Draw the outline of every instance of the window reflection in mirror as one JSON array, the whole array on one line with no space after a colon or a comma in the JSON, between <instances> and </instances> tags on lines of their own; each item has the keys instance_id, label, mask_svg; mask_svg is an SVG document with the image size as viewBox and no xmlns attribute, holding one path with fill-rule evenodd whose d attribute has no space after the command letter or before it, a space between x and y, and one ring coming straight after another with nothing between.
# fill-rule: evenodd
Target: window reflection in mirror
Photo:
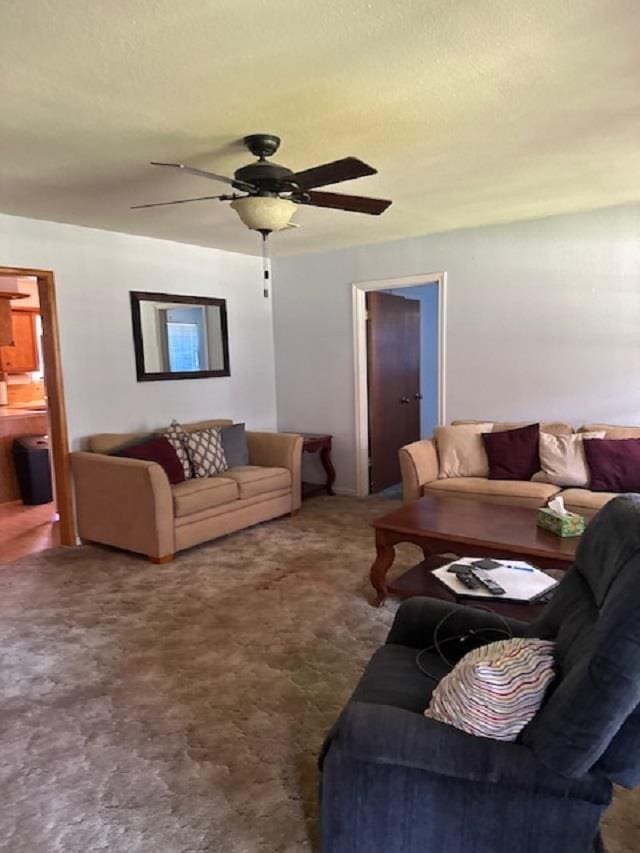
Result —
<instances>
[{"instance_id":1,"label":"window reflection in mirror","mask_svg":"<svg viewBox=\"0 0 640 853\"><path fill-rule=\"evenodd\" d=\"M144 381L163 379L194 378L229 375L227 326L225 300L200 297L188 297L160 294L132 292L131 296L135 351L138 379Z\"/></svg>"}]
</instances>

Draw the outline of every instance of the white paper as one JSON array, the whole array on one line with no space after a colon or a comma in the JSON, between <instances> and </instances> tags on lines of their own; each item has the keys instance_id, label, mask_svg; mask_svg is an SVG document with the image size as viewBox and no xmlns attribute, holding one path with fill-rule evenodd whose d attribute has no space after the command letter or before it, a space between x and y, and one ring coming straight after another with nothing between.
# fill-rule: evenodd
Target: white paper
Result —
<instances>
[{"instance_id":1,"label":"white paper","mask_svg":"<svg viewBox=\"0 0 640 853\"><path fill-rule=\"evenodd\" d=\"M490 578L500 585L505 591L504 595L497 596L492 594L483 585L475 589L470 589L463 584L455 574L447 571L450 566L458 564L470 565L479 558L475 557L464 557L449 563L433 571L434 575L455 593L467 597L491 599L496 601L509 599L527 602L555 587L559 583L555 579L525 561L509 560L501 561L495 558L497 562L501 562L501 566L487 571ZM526 567L533 571L525 571ZM513 566L522 568L509 568Z\"/></svg>"},{"instance_id":2,"label":"white paper","mask_svg":"<svg viewBox=\"0 0 640 853\"><path fill-rule=\"evenodd\" d=\"M564 505L564 500L562 496L557 496L548 503L546 508L552 512L555 515L560 517L569 515L569 513L566 509Z\"/></svg>"}]
</instances>

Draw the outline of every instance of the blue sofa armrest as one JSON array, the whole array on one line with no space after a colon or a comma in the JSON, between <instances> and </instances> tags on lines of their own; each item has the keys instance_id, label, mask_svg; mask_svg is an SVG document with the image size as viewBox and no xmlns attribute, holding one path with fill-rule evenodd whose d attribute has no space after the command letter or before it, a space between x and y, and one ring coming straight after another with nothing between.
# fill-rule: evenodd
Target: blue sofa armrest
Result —
<instances>
[{"instance_id":1,"label":"blue sofa armrest","mask_svg":"<svg viewBox=\"0 0 640 853\"><path fill-rule=\"evenodd\" d=\"M386 642L421 649L432 645L434 641L434 634L437 628L439 642L462 635L471 635L469 639L473 639L471 632L481 632L475 645L480 645L504 638L504 631L510 630L513 636L525 636L531 633L531 624L513 619L505 619L490 611L466 606L433 598L415 597L404 602L398 610ZM461 655L468 651L471 645L460 644Z\"/></svg>"},{"instance_id":2,"label":"blue sofa armrest","mask_svg":"<svg viewBox=\"0 0 640 853\"><path fill-rule=\"evenodd\" d=\"M347 758L373 765L390 765L426 771L433 774L474 782L492 783L542 791L563 796L594 796L594 777L571 779L551 771L539 762L529 748L517 742L504 742L470 735L455 728L400 708L352 701L346 706L333 731L324 755L335 746ZM602 784L603 802L609 796L610 787L604 778Z\"/></svg>"}]
</instances>

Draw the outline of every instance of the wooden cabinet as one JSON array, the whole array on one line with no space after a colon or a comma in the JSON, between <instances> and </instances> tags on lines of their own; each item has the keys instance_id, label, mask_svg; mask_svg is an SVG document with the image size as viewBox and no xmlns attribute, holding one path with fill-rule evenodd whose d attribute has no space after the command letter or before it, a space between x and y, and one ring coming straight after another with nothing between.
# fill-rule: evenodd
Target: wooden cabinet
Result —
<instances>
[{"instance_id":1,"label":"wooden cabinet","mask_svg":"<svg viewBox=\"0 0 640 853\"><path fill-rule=\"evenodd\" d=\"M37 311L15 309L11 311L13 341L12 345L0 346L0 370L9 373L23 373L37 371L39 367L39 361L37 341L36 321Z\"/></svg>"}]
</instances>

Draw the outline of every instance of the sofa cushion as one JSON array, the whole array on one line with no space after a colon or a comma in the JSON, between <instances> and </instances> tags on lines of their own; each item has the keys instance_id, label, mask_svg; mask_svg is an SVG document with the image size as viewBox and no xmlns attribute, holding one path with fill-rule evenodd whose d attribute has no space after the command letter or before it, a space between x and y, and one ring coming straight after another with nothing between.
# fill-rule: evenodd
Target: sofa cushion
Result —
<instances>
[{"instance_id":1,"label":"sofa cushion","mask_svg":"<svg viewBox=\"0 0 640 853\"><path fill-rule=\"evenodd\" d=\"M564 501L565 508L572 512L580 513L584 511L596 512L600 509L613 498L618 497L618 493L612 492L593 492L587 489L572 488L561 491L561 495Z\"/></svg>"},{"instance_id":2,"label":"sofa cushion","mask_svg":"<svg viewBox=\"0 0 640 853\"><path fill-rule=\"evenodd\" d=\"M487 456L482 443L481 434L491 430L492 424L487 422L483 423L436 427L434 434L437 446L439 461L439 478L464 477L482 477L487 476L489 469Z\"/></svg>"},{"instance_id":3,"label":"sofa cushion","mask_svg":"<svg viewBox=\"0 0 640 853\"><path fill-rule=\"evenodd\" d=\"M584 433L584 432L605 431L605 438L610 439L617 439L640 438L640 426L622 426L603 424L590 424L581 426L579 432Z\"/></svg>"},{"instance_id":4,"label":"sofa cushion","mask_svg":"<svg viewBox=\"0 0 640 853\"><path fill-rule=\"evenodd\" d=\"M129 432L127 433L102 433L89 436L87 440L87 449L91 452L107 454L121 446L143 440L149 432ZM205 421L183 424L182 429L187 433L215 427L221 427L233 424L231 419L213 419ZM153 431L156 434L162 435L168 428L164 426Z\"/></svg>"},{"instance_id":5,"label":"sofa cushion","mask_svg":"<svg viewBox=\"0 0 640 853\"><path fill-rule=\"evenodd\" d=\"M191 479L193 475L191 463L187 451L186 444L188 439L188 435L178 421L174 419L163 435L169 442L174 449L183 469L184 475L183 480Z\"/></svg>"},{"instance_id":6,"label":"sofa cushion","mask_svg":"<svg viewBox=\"0 0 640 853\"><path fill-rule=\"evenodd\" d=\"M551 422L547 423L539 423L540 432L558 436L563 435L572 435L574 431L571 425L561 422ZM530 424L531 422L523 421L525 422L504 422L494 424L493 432L499 432L508 431L521 428Z\"/></svg>"},{"instance_id":7,"label":"sofa cushion","mask_svg":"<svg viewBox=\"0 0 640 853\"><path fill-rule=\"evenodd\" d=\"M489 462L489 479L508 480L529 480L540 469L539 448L539 439L540 431L538 423L510 430L483 434L482 439Z\"/></svg>"},{"instance_id":8,"label":"sofa cushion","mask_svg":"<svg viewBox=\"0 0 640 853\"><path fill-rule=\"evenodd\" d=\"M558 487L552 484L527 481L505 480L490 480L486 478L452 478L452 479L434 481L424 488L424 493L474 498L484 498L495 499L506 498L510 502L537 507L542 505L551 497L561 491Z\"/></svg>"},{"instance_id":9,"label":"sofa cushion","mask_svg":"<svg viewBox=\"0 0 640 853\"><path fill-rule=\"evenodd\" d=\"M246 466L250 464L249 452L247 444L245 425L244 422L230 425L220 428L220 434L228 467Z\"/></svg>"},{"instance_id":10,"label":"sofa cushion","mask_svg":"<svg viewBox=\"0 0 640 853\"><path fill-rule=\"evenodd\" d=\"M545 423L540 423L540 431L544 433L549 433L555 435L569 435L573 433L574 429L570 424L562 422L547 422ZM528 425L532 421L523 421L521 422L493 422L493 432L500 432L510 430ZM482 420L453 420L451 425L480 423L486 422Z\"/></svg>"},{"instance_id":11,"label":"sofa cushion","mask_svg":"<svg viewBox=\"0 0 640 853\"><path fill-rule=\"evenodd\" d=\"M228 468L219 428L214 427L187 434L186 445L194 476L198 478L207 478L223 472Z\"/></svg>"},{"instance_id":12,"label":"sofa cushion","mask_svg":"<svg viewBox=\"0 0 640 853\"><path fill-rule=\"evenodd\" d=\"M434 650L421 652L420 659L421 671L416 662L417 652L415 648L397 644L387 644L377 649L367 666L351 698L353 701L390 706L422 714L431 692L440 679L448 673L449 667ZM424 677L427 671L433 678Z\"/></svg>"},{"instance_id":13,"label":"sofa cushion","mask_svg":"<svg viewBox=\"0 0 640 853\"><path fill-rule=\"evenodd\" d=\"M216 428L221 428L233 424L232 419L210 419L203 421L193 422L182 424L183 429L188 433L197 432L207 429Z\"/></svg>"},{"instance_id":14,"label":"sofa cushion","mask_svg":"<svg viewBox=\"0 0 640 853\"><path fill-rule=\"evenodd\" d=\"M533 480L540 482L546 482L561 486L583 488L589 485L589 473L585 456L583 442L584 438L604 438L604 431L588 433L575 433L571 435L557 435L541 433L539 441L539 451L541 470L534 475Z\"/></svg>"},{"instance_id":15,"label":"sofa cushion","mask_svg":"<svg viewBox=\"0 0 640 853\"><path fill-rule=\"evenodd\" d=\"M91 452L103 454L109 454L126 446L131 446L146 440L149 436L149 432L132 432L128 433L107 433L95 434L87 438L87 450Z\"/></svg>"},{"instance_id":16,"label":"sofa cushion","mask_svg":"<svg viewBox=\"0 0 640 853\"><path fill-rule=\"evenodd\" d=\"M640 438L616 439L586 439L583 444L590 474L590 490L600 492L640 492Z\"/></svg>"},{"instance_id":17,"label":"sofa cushion","mask_svg":"<svg viewBox=\"0 0 640 853\"><path fill-rule=\"evenodd\" d=\"M110 451L108 455L120 455L123 450L143 444L150 440L154 439L157 435L154 433L147 433L145 434L139 435L134 438L119 445Z\"/></svg>"},{"instance_id":18,"label":"sofa cushion","mask_svg":"<svg viewBox=\"0 0 640 853\"><path fill-rule=\"evenodd\" d=\"M237 483L232 479L226 479L220 476L209 478L201 478L191 479L177 485L172 488L174 515L178 518L235 501L240 497Z\"/></svg>"},{"instance_id":19,"label":"sofa cushion","mask_svg":"<svg viewBox=\"0 0 640 853\"><path fill-rule=\"evenodd\" d=\"M223 477L233 479L237 484L241 499L252 497L291 487L291 473L287 468L253 466L249 465L230 468L224 472Z\"/></svg>"},{"instance_id":20,"label":"sofa cushion","mask_svg":"<svg viewBox=\"0 0 640 853\"><path fill-rule=\"evenodd\" d=\"M116 456L131 458L157 463L163 468L171 485L182 483L185 479L183 468L174 448L164 436L153 436L146 441L130 445L112 453Z\"/></svg>"}]
</instances>

